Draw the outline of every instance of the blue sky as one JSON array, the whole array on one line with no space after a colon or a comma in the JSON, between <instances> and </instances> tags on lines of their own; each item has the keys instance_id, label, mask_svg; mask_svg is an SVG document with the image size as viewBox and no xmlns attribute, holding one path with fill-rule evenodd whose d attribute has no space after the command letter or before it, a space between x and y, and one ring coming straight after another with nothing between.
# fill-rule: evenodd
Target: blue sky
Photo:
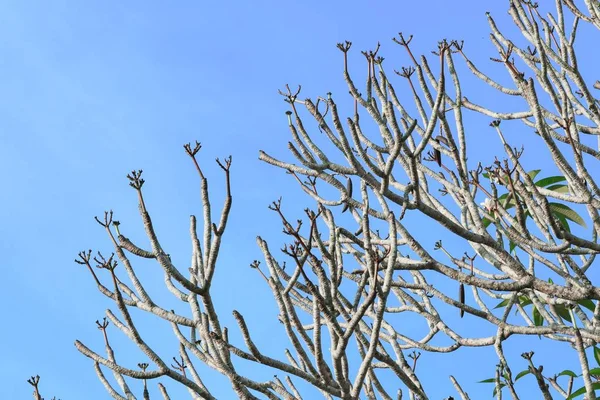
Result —
<instances>
[{"instance_id":1,"label":"blue sky","mask_svg":"<svg viewBox=\"0 0 600 400\"><path fill-rule=\"evenodd\" d=\"M290 139L284 112L288 108L276 91L286 84L303 84L303 96L316 97L330 91L342 97L347 91L342 79L342 57L335 44L346 39L354 42L353 64L358 72L364 71L360 50L371 49L381 40L383 54L396 69L409 62L391 39L400 31L415 35L414 50L427 54L441 38L466 39L466 51L477 61L495 55L487 40L488 30L484 12L491 11L508 25L504 2L455 1L403 2L392 1L302 2L261 1L249 2L119 2L81 1L27 2L11 0L0 3L0 176L4 189L0 199L0 243L3 277L0 284L3 324L0 334L2 348L0 399L25 399L32 390L25 381L32 374L42 375L41 386L46 397L58 396L64 400L108 398L94 374L91 362L77 352L73 345L75 338L101 351L101 337L94 323L109 305L98 292L87 272L73 261L78 251L89 248L110 252L109 242L92 217L112 208L126 236L144 240L134 194L124 177L131 169L145 169L145 196L166 249L183 265L189 261L188 215L200 214L197 177L181 146L188 141L199 140L204 146L199 159L209 176L216 205L223 195L223 179L213 159L233 154L234 207L216 278L215 300L227 326L236 331L230 316L234 308L245 314L258 343L278 357L286 343L280 330L270 292L260 277L247 266L254 259L262 259L254 238L261 234L277 249L283 241L279 221L266 205L283 194L285 209L294 215L311 204L288 175L258 161L259 148L288 160L286 143ZM489 396L490 389L474 382L491 376L496 361L490 349L435 358L436 368L423 374L437 399L453 393L447 376L452 370L474 398ZM152 290L161 291L162 274L151 264L141 265L141 275L149 279ZM218 398L228 398L229 384L215 376ZM113 329L114 346L123 345L123 355L134 353ZM152 332L148 339L168 348L160 334ZM512 359L520 363L520 353L531 348L515 346ZM484 354L482 366L473 369L473 354ZM475 135L474 146L484 146L486 139ZM485 129L487 122L474 128Z\"/></svg>"}]
</instances>

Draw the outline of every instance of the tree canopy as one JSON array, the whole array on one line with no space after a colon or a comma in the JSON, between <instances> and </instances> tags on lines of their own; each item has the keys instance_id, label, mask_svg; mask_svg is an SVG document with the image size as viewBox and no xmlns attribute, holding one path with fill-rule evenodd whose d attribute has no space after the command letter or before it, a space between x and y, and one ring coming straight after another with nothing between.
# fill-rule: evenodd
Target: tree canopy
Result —
<instances>
[{"instance_id":1,"label":"tree canopy","mask_svg":"<svg viewBox=\"0 0 600 400\"><path fill-rule=\"evenodd\" d=\"M169 398L169 386L185 387L194 399L216 399L204 371L212 369L226 378L238 399L300 399L304 398L379 399L434 399L440 392L420 379L424 369L435 369L435 364L418 363L423 354L440 353L439 357L457 357L466 348L494 350L498 365L481 365L473 358L473 368L489 370L489 378L480 383L437 375L435 381L450 379L455 391L443 395L467 400L474 385L487 384L494 398L595 398L600 386L600 289L595 283L594 260L600 249L600 189L596 181L600 156L600 82L594 65L581 65L579 54L597 50L577 47L579 30L597 39L600 28L600 4L596 1L557 0L555 9L529 1L508 0L508 12L520 36L505 33L493 15L487 14L491 41L498 52L487 65L475 65L469 54L469 40L441 40L431 55L419 56L408 34L399 33L393 40L406 54L407 66L388 65L379 46L361 52L365 68L354 68L349 60L355 53L349 40L337 45L349 94L329 93L306 99L300 87L287 86L279 91L289 108L286 114L290 140L287 159L261 151L258 158L294 178L311 204L298 219L286 206L286 192L269 207L282 223L283 248L257 236L262 257L249 264L266 282L252 291L270 290L289 346L268 354L257 345L253 329L258 323L233 310L236 326L225 326L211 295L227 288L227 282L214 282L215 270L227 267L218 262L225 242L236 240L235 232L227 230L235 197L235 165L231 157L215 161L224 176L223 184L209 183L200 142L183 147L199 177L202 217L190 216L191 262L180 266L162 243L145 191L142 170L132 171L127 178L138 199L139 212L146 235L145 241L128 238L128 226L116 220L112 210L96 218L113 248L111 253L84 250L75 261L87 269L101 294L115 302L104 319L95 321L104 341L104 350L86 345L88 337L75 341L76 349L89 359L109 395L116 399ZM538 337L552 343L547 349L568 347L568 369L559 363L542 368L532 348L505 350L518 337ZM162 355L144 338L150 326L136 322L143 313L170 327L179 353ZM153 279L160 279L180 305L175 310L156 301L136 263L151 262ZM140 361L122 361L111 337L119 330L139 349ZM478 79L480 91L463 92L463 80ZM530 135L528 146L515 146L517 135ZM213 198L219 190L223 201L218 211ZM538 167L541 158L552 161L552 168ZM39 400L38 376L30 379ZM415 225L427 227L427 235L415 232ZM496 78L486 71L501 66Z\"/></svg>"}]
</instances>

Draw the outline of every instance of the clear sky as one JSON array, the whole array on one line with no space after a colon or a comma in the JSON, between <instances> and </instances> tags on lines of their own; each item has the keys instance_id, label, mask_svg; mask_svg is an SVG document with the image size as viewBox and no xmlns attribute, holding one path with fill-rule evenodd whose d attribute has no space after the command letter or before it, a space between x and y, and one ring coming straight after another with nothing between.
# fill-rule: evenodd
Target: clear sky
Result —
<instances>
[{"instance_id":1,"label":"clear sky","mask_svg":"<svg viewBox=\"0 0 600 400\"><path fill-rule=\"evenodd\" d=\"M198 179L181 146L196 139L203 143L200 159L210 179L215 201L223 197L222 173L212 160L232 154L234 207L216 278L214 298L227 326L238 332L230 316L234 308L245 314L258 344L280 358L286 341L277 322L274 302L264 281L247 266L254 259L262 259L254 238L262 234L277 249L283 242L280 223L266 205L283 194L285 209L294 215L311 204L288 175L257 160L259 148L288 159L286 142L290 139L284 112L288 108L276 91L286 84L303 84L303 96L348 93L342 78L342 55L334 45L346 39L354 42L353 62L357 71L364 71L360 50L371 49L381 40L383 56L397 61L393 69L409 63L392 39L399 31L415 35L414 48L419 53L429 53L440 38L466 39L466 50L474 59L485 60L495 55L487 40L488 29L484 13L489 10L509 27L505 2L431 0L426 2L382 1L298 1L206 2L183 0L175 2L143 1L38 1L4 0L0 5L0 176L3 188L0 198L0 298L2 321L0 328L0 399L25 399L31 394L26 378L39 373L44 396L70 400L107 398L89 360L78 353L72 343L77 339L102 352L101 336L94 324L109 304L97 290L86 270L72 261L83 248L110 252L110 244L92 217L112 208L126 236L143 238L134 195L124 176L132 169L145 169L145 196L166 249L184 266L189 260L188 215L199 214ZM474 399L491 396L491 388L474 382L493 376L496 359L489 350L464 351L423 363L423 378L435 399L454 394L447 376L453 371ZM150 278L150 287L160 291L162 276L153 264L140 265L143 277ZM215 376L217 398L231 398L228 383ZM149 324L147 339L161 347L167 339ZM125 356L132 351L115 328L111 332L115 349L122 345ZM519 354L533 347L514 347L510 358L523 367ZM130 366L145 360L121 358ZM538 349L545 342L528 341ZM475 146L483 146L483 140L475 138Z\"/></svg>"}]
</instances>

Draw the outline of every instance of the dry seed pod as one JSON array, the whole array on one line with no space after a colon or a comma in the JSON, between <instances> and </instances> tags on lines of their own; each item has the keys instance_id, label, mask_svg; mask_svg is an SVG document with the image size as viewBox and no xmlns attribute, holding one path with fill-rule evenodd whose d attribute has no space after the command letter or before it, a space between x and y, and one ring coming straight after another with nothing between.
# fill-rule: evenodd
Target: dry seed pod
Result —
<instances>
[{"instance_id":1,"label":"dry seed pod","mask_svg":"<svg viewBox=\"0 0 600 400\"><path fill-rule=\"evenodd\" d=\"M465 295L464 284L461 283L459 287L459 299L460 303L464 305L465 303ZM461 308L460 311L460 317L462 318L464 315L465 310Z\"/></svg>"},{"instance_id":2,"label":"dry seed pod","mask_svg":"<svg viewBox=\"0 0 600 400\"><path fill-rule=\"evenodd\" d=\"M440 168L441 166L441 153L438 149L434 149L434 154L435 160L437 163Z\"/></svg>"},{"instance_id":3,"label":"dry seed pod","mask_svg":"<svg viewBox=\"0 0 600 400\"><path fill-rule=\"evenodd\" d=\"M445 146L449 146L447 138L441 135L437 135L435 139L438 143L441 143L445 145Z\"/></svg>"},{"instance_id":4,"label":"dry seed pod","mask_svg":"<svg viewBox=\"0 0 600 400\"><path fill-rule=\"evenodd\" d=\"M440 168L442 163L441 157L441 153L439 149L434 149L434 156L435 160ZM440 135L439 135L434 138L434 139L438 144L441 143L447 146L448 142L446 138Z\"/></svg>"},{"instance_id":5,"label":"dry seed pod","mask_svg":"<svg viewBox=\"0 0 600 400\"><path fill-rule=\"evenodd\" d=\"M346 191L349 199L350 198L352 197L353 190L353 186L351 178L348 178L347 184L346 187ZM349 206L349 202L347 200L342 210L342 214L343 213L348 210Z\"/></svg>"}]
</instances>

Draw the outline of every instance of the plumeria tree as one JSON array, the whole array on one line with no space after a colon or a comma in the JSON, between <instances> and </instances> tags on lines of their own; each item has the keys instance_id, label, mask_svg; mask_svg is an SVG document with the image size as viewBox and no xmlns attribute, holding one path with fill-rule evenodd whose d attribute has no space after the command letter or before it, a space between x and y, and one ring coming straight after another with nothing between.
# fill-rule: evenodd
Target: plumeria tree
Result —
<instances>
[{"instance_id":1,"label":"plumeria tree","mask_svg":"<svg viewBox=\"0 0 600 400\"><path fill-rule=\"evenodd\" d=\"M506 84L490 76L470 59L466 43L443 39L431 57L416 56L410 38L400 33L395 39L411 64L391 73L378 48L362 53L366 61L366 87L359 89L350 67L351 42L339 43L352 110L345 120L332 93L312 100L300 98L300 89L285 88L281 93L289 105L290 159L279 159L261 151L260 159L287 172L314 202L301 220L290 220L280 199L269 206L280 218L288 244L275 251L261 238L256 239L264 257L250 264L263 277L279 309L279 320L291 344L276 357L268 356L255 344L252 332L243 315L233 312L244 343L231 341L212 300L213 280L232 205L232 159L216 162L225 175L225 199L219 219L213 216L207 179L199 162L200 144L184 146L199 175L203 210L202 222L190 218L191 266L175 265L158 237L144 199L142 171L133 171L128 178L138 197L140 214L150 246L132 242L109 211L99 220L115 250L111 256L84 250L76 261L88 269L101 294L113 300L119 314L108 309L105 320L96 321L106 343L102 353L77 340L76 348L92 361L96 374L114 399L149 398L154 378L164 399L169 399L168 385L183 385L194 399L214 399L210 385L197 370L202 363L227 377L238 398L301 399L307 385L331 399L431 399L415 368L421 352L451 353L462 347L493 347L499 361L489 380L496 398L596 398L600 373L600 289L591 279L600 245L600 188L595 180L600 156L600 82L585 76L576 51L578 32L582 27L599 42L600 4L594 0L558 0L550 13L531 1L509 0L507 9L521 37L505 35L491 15L487 16L496 53L491 62L505 66ZM508 359L503 348L515 336L537 336L571 345L580 365L570 370L545 371L525 348L521 359ZM167 322L179 344L179 354L171 361L147 344L131 313L135 308ZM178 314L157 304L136 273L135 258L153 259L162 268L168 290L189 309ZM504 152L486 164L479 149L469 146L476 132L464 121L469 113L488 117L490 133L501 142ZM495 101L465 97L457 71L459 63L502 98L522 108L504 113L494 109ZM134 370L119 363L110 342L109 325L123 332L146 357ZM239 372L240 359L279 374L266 382ZM457 315L493 328L493 334L459 333ZM419 317L425 329L417 335L393 321L406 314ZM427 242L417 237L413 221L438 226L439 236ZM513 146L509 129L531 135L535 151ZM469 399L468 388L476 382L460 382L449 376L457 392L448 398ZM542 155L553 161L552 169L530 169L528 158ZM519 394L519 379L535 380L538 395ZM134 394L128 381L143 380L143 392Z\"/></svg>"}]
</instances>

